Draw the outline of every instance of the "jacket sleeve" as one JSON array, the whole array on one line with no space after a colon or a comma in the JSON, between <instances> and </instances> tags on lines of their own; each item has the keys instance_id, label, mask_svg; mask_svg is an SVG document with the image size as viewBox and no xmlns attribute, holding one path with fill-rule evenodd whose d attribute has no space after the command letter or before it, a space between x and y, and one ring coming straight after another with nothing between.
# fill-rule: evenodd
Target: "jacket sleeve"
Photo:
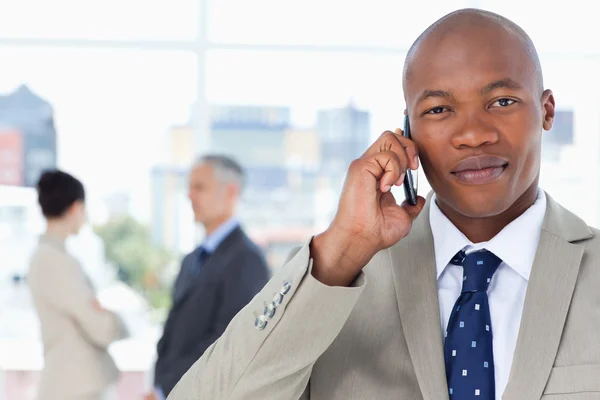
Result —
<instances>
[{"instance_id":1,"label":"jacket sleeve","mask_svg":"<svg viewBox=\"0 0 600 400\"><path fill-rule=\"evenodd\" d=\"M263 289L233 319L223 334L204 354L183 377L169 396L169 400L256 400L309 399L308 385L313 365L331 344L340 332L362 293L366 280L362 272L351 287L330 287L322 284L311 276L312 262L310 258L308 242L286 264L279 269Z\"/></svg>"},{"instance_id":2,"label":"jacket sleeve","mask_svg":"<svg viewBox=\"0 0 600 400\"><path fill-rule=\"evenodd\" d=\"M63 262L52 262L39 278L36 287L42 292L45 299L74 320L81 330L84 336L94 345L101 348L105 348L114 341L127 337L128 333L124 323L118 315L108 310L103 310L94 304L97 304L96 295L86 279L80 266L77 262L66 257Z\"/></svg>"}]
</instances>

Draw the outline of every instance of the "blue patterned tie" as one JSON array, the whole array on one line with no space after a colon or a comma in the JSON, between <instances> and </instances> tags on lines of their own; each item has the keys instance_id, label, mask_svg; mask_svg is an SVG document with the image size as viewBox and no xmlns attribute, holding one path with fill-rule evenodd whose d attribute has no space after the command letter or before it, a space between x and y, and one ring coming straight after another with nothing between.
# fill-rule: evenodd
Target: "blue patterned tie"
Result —
<instances>
[{"instance_id":1,"label":"blue patterned tie","mask_svg":"<svg viewBox=\"0 0 600 400\"><path fill-rule=\"evenodd\" d=\"M495 400L495 388L492 329L487 290L493 275L502 261L492 253L486 250L474 252L468 255L462 250L452 259L451 264L463 266L463 285L461 293L452 311L448 324L444 348L447 378L450 398L458 400L478 399Z\"/></svg>"}]
</instances>

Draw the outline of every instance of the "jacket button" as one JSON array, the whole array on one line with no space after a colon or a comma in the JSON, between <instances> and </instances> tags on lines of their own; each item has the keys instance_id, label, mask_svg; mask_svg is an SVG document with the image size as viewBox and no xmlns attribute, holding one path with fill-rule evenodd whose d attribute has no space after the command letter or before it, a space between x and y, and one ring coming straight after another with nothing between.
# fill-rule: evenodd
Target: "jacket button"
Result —
<instances>
[{"instance_id":1,"label":"jacket button","mask_svg":"<svg viewBox=\"0 0 600 400\"><path fill-rule=\"evenodd\" d=\"M280 293L276 293L271 304L275 307L279 307L282 303L283 299L283 295Z\"/></svg>"},{"instance_id":2,"label":"jacket button","mask_svg":"<svg viewBox=\"0 0 600 400\"><path fill-rule=\"evenodd\" d=\"M287 294L291 289L291 283L287 281L286 280L283 284L282 288L280 292L283 295Z\"/></svg>"},{"instance_id":3,"label":"jacket button","mask_svg":"<svg viewBox=\"0 0 600 400\"><path fill-rule=\"evenodd\" d=\"M265 315L261 315L256 318L254 325L257 330L263 330L267 325L267 318Z\"/></svg>"},{"instance_id":4,"label":"jacket button","mask_svg":"<svg viewBox=\"0 0 600 400\"><path fill-rule=\"evenodd\" d=\"M276 311L276 307L271 303L272 304L268 304L264 309L264 316L265 316L270 319L271 318L275 315Z\"/></svg>"}]
</instances>

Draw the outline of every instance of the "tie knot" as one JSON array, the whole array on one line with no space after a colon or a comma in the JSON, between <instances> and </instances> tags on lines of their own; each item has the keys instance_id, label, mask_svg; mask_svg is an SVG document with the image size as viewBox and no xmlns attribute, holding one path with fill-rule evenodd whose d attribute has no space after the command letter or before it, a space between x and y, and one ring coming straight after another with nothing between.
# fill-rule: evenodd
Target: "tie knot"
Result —
<instances>
[{"instance_id":1,"label":"tie knot","mask_svg":"<svg viewBox=\"0 0 600 400\"><path fill-rule=\"evenodd\" d=\"M211 254L210 253L204 246L205 245L202 245L198 247L198 255L200 258L204 258Z\"/></svg>"},{"instance_id":2,"label":"tie knot","mask_svg":"<svg viewBox=\"0 0 600 400\"><path fill-rule=\"evenodd\" d=\"M196 255L196 261L197 265L202 265L210 255L211 253L202 245L197 248Z\"/></svg>"},{"instance_id":3,"label":"tie knot","mask_svg":"<svg viewBox=\"0 0 600 400\"><path fill-rule=\"evenodd\" d=\"M496 271L502 260L489 251L485 250L473 252L467 255L462 249L452 260L451 263L463 266L463 282L462 293L469 292L486 291L491 281L492 277Z\"/></svg>"}]
</instances>

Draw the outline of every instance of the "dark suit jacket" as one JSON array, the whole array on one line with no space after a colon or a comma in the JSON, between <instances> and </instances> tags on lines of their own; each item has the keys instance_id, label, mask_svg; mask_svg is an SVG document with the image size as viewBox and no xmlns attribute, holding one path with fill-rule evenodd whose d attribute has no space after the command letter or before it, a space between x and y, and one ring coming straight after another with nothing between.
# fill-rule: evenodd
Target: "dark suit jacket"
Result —
<instances>
[{"instance_id":1,"label":"dark suit jacket","mask_svg":"<svg viewBox=\"0 0 600 400\"><path fill-rule=\"evenodd\" d=\"M211 255L203 262L197 275L192 280L187 272L191 268L197 268L199 249L195 250L184 258L175 286L173 304L165 325L163 335L157 346L158 358L155 369L155 383L167 396L186 371L197 361L214 341L222 335L231 320L263 287L269 279L269 271L262 252L245 234L239 226L228 235Z\"/></svg>"}]
</instances>

